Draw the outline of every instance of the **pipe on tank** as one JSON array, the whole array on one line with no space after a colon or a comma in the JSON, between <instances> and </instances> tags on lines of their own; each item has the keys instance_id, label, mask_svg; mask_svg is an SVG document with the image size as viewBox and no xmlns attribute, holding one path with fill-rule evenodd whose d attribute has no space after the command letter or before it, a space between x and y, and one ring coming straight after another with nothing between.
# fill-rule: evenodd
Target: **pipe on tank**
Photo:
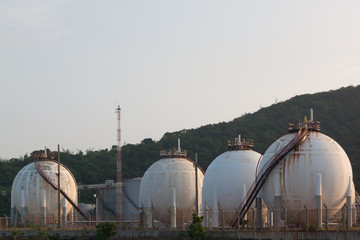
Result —
<instances>
[{"instance_id":1,"label":"pipe on tank","mask_svg":"<svg viewBox=\"0 0 360 240\"><path fill-rule=\"evenodd\" d=\"M317 212L317 227L321 229L322 225L322 206L323 208L322 199L322 193L321 178L321 174L316 174L315 191L316 204Z\"/></svg>"},{"instance_id":2,"label":"pipe on tank","mask_svg":"<svg viewBox=\"0 0 360 240\"><path fill-rule=\"evenodd\" d=\"M178 151L181 155L181 149L180 142L180 138L178 138Z\"/></svg>"},{"instance_id":3,"label":"pipe on tank","mask_svg":"<svg viewBox=\"0 0 360 240\"><path fill-rule=\"evenodd\" d=\"M321 174L317 174L316 176L316 180L315 193L316 196L321 196L322 194L321 179Z\"/></svg>"},{"instance_id":4,"label":"pipe on tank","mask_svg":"<svg viewBox=\"0 0 360 240\"><path fill-rule=\"evenodd\" d=\"M313 114L313 110L314 109L310 108L310 122L313 122L314 120Z\"/></svg>"},{"instance_id":5,"label":"pipe on tank","mask_svg":"<svg viewBox=\"0 0 360 240\"><path fill-rule=\"evenodd\" d=\"M352 190L351 192L351 187L352 183L351 185L352 181L351 176L349 176L348 185L346 196L351 196Z\"/></svg>"}]
</instances>

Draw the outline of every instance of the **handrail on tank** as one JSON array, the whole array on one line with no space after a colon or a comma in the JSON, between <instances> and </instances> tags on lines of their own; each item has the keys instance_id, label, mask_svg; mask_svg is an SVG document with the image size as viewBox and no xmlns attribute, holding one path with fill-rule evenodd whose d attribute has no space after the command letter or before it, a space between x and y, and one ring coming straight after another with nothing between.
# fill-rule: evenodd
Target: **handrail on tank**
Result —
<instances>
[{"instance_id":1,"label":"handrail on tank","mask_svg":"<svg viewBox=\"0 0 360 240\"><path fill-rule=\"evenodd\" d=\"M160 157L164 158L169 157L187 157L187 150L183 150L181 149L177 150L176 148L173 150L161 150L160 153Z\"/></svg>"},{"instance_id":2,"label":"handrail on tank","mask_svg":"<svg viewBox=\"0 0 360 240\"><path fill-rule=\"evenodd\" d=\"M299 121L297 125L291 125L299 128L293 139L285 146L279 151L272 156L263 167L260 171L258 175L244 198L239 207L241 210L240 212L235 214L231 222L231 223L234 228L239 217L240 222L250 208L257 195L271 172L280 161L290 152L297 146L303 142L306 138L308 130L308 124L303 124ZM289 127L290 129L290 124Z\"/></svg>"},{"instance_id":3,"label":"handrail on tank","mask_svg":"<svg viewBox=\"0 0 360 240\"><path fill-rule=\"evenodd\" d=\"M254 146L254 140L250 139L245 139L235 138L235 140L234 142L228 141L228 149L229 151L238 150L249 150L253 148Z\"/></svg>"},{"instance_id":4,"label":"handrail on tank","mask_svg":"<svg viewBox=\"0 0 360 240\"><path fill-rule=\"evenodd\" d=\"M39 158L43 158L46 159L44 157L39 155L40 154L35 154L34 157L34 164L36 169L40 175L54 190L58 190L58 185L55 184L42 170L40 166L40 163ZM64 191L60 188L59 191L75 209L88 221L89 220L87 215L76 205ZM48 159L47 160L51 161L54 159Z\"/></svg>"}]
</instances>

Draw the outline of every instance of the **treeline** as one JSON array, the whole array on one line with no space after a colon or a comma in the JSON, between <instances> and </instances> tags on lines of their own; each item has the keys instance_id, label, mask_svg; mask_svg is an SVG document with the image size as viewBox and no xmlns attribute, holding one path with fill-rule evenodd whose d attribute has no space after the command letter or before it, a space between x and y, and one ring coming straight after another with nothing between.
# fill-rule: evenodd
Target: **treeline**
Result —
<instances>
[{"instance_id":1,"label":"treeline","mask_svg":"<svg viewBox=\"0 0 360 240\"><path fill-rule=\"evenodd\" d=\"M127 144L122 147L123 171L123 178L127 179L142 176L148 167L159 159L159 151L165 149L171 149L177 146L177 138L181 138L181 146L188 151L188 157L194 159L195 153L198 153L199 164L205 170L216 157L227 150L227 142L241 134L242 137L255 140L254 150L262 154L269 144L287 131L288 123L303 120L306 115L309 119L309 109L314 108L314 119L321 122L321 132L331 137L341 145L349 156L353 169L356 188L360 188L360 141L360 86L355 87L351 86L333 91L296 96L286 101L277 103L253 113L248 113L232 121L206 125L196 129L190 129L169 133L165 133L159 141L155 141L149 138L145 139L139 144ZM72 153L68 151L62 151L60 157L63 164L67 166L74 175L78 183L85 184L103 183L108 179L116 180L116 145L109 149ZM21 159L14 159L0 162L0 185L2 193L6 191L0 200L0 216L9 213L10 205L10 193L12 181L19 170L27 164L33 161L33 155L26 155Z\"/></svg>"}]
</instances>

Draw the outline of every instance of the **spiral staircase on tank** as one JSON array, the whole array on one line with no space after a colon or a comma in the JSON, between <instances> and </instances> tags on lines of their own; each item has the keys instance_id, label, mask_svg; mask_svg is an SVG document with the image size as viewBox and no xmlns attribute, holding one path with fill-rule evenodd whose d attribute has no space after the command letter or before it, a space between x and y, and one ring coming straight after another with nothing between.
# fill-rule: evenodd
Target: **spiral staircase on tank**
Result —
<instances>
[{"instance_id":1,"label":"spiral staircase on tank","mask_svg":"<svg viewBox=\"0 0 360 240\"><path fill-rule=\"evenodd\" d=\"M90 219L88 217L77 205L61 188L59 189L57 184L48 176L46 174L42 169L41 165L41 161L40 159L51 161L53 161L53 158L47 158L46 154L45 156L37 154L35 154L34 157L34 164L37 171L44 180L55 190L60 192L65 198L74 208L77 212L81 214L83 218L87 221Z\"/></svg>"},{"instance_id":2,"label":"spiral staircase on tank","mask_svg":"<svg viewBox=\"0 0 360 240\"><path fill-rule=\"evenodd\" d=\"M270 158L258 174L254 182L247 193L245 197L241 203L239 209L241 209L240 212L235 214L231 221L231 226L234 228L238 220L242 220L250 208L252 204L259 192L261 188L266 181L267 178L278 163L290 152L297 146L299 145L306 139L309 127L314 130L319 130L320 126L319 122L301 123L300 121L296 124L289 124L289 132L296 132L296 133L293 139L279 151Z\"/></svg>"}]
</instances>

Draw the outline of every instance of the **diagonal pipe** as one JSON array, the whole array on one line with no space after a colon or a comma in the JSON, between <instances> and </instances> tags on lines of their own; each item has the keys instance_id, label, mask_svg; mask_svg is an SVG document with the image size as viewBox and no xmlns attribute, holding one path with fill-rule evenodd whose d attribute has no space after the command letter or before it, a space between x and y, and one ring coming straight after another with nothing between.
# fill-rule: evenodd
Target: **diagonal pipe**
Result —
<instances>
[{"instance_id":1,"label":"diagonal pipe","mask_svg":"<svg viewBox=\"0 0 360 240\"><path fill-rule=\"evenodd\" d=\"M240 210L239 214L236 213L232 219L231 224L232 227L235 227L238 217L241 222L247 212L250 208L261 188L266 181L267 178L271 172L280 161L290 152L297 146L303 142L306 138L308 130L307 124L304 129L303 126L300 122L300 128L299 130L291 141L279 151L271 157L261 170L258 175L254 182L247 193L240 205Z\"/></svg>"},{"instance_id":2,"label":"diagonal pipe","mask_svg":"<svg viewBox=\"0 0 360 240\"><path fill-rule=\"evenodd\" d=\"M37 171L40 175L53 189L57 191L58 189L58 185L55 184L42 170L40 166L40 161L37 159L39 158L35 156L34 159L34 164ZM60 192L73 207L83 216L86 221L90 220L89 219L87 215L76 205L64 191L60 188L59 190Z\"/></svg>"}]
</instances>

